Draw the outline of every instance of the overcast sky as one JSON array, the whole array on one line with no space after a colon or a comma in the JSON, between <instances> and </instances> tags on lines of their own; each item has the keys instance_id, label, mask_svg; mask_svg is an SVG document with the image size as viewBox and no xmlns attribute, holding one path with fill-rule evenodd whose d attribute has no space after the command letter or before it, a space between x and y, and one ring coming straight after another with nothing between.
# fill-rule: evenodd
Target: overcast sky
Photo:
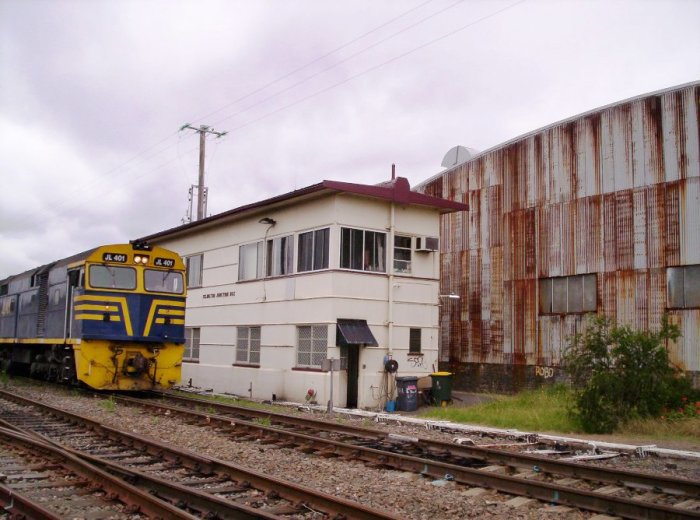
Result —
<instances>
[{"instance_id":1,"label":"overcast sky","mask_svg":"<svg viewBox=\"0 0 700 520\"><path fill-rule=\"evenodd\" d=\"M543 126L630 97L700 79L700 0L603 0L599 1L495 0L294 0L176 0L154 1L88 0L0 0L0 278L106 243L123 242L181 224L188 206L188 188L197 182L199 137L193 130L178 131L183 124L208 125L228 135L207 140L206 175L210 215L329 179L375 184L390 178L391 164L414 185L441 171L443 154L458 143L481 151Z\"/></svg>"}]
</instances>

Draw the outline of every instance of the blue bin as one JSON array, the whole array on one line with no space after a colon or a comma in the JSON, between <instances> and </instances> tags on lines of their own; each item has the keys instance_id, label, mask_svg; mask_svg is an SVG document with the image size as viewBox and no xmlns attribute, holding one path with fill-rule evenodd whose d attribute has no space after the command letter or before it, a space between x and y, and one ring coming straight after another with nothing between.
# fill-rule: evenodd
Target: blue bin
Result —
<instances>
[{"instance_id":1,"label":"blue bin","mask_svg":"<svg viewBox=\"0 0 700 520\"><path fill-rule=\"evenodd\" d=\"M398 394L397 403L397 409L400 411L413 411L417 410L418 404L417 377L413 376L404 376L400 377L396 377L397 392Z\"/></svg>"}]
</instances>

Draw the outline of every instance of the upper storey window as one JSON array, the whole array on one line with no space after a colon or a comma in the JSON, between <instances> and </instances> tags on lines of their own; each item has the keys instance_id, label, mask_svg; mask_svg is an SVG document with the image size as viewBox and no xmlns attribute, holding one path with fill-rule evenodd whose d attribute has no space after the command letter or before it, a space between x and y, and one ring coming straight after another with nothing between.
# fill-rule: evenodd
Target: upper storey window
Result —
<instances>
[{"instance_id":1,"label":"upper storey window","mask_svg":"<svg viewBox=\"0 0 700 520\"><path fill-rule=\"evenodd\" d=\"M298 234L298 258L297 271L302 272L325 269L329 267L329 228L325 228Z\"/></svg>"},{"instance_id":2,"label":"upper storey window","mask_svg":"<svg viewBox=\"0 0 700 520\"><path fill-rule=\"evenodd\" d=\"M347 228L341 228L341 237L340 268L376 272L386 272L386 233Z\"/></svg>"},{"instance_id":3,"label":"upper storey window","mask_svg":"<svg viewBox=\"0 0 700 520\"><path fill-rule=\"evenodd\" d=\"M394 272L401 273L411 273L411 251L412 241L411 237L396 235L394 238Z\"/></svg>"},{"instance_id":4,"label":"upper storey window","mask_svg":"<svg viewBox=\"0 0 700 520\"><path fill-rule=\"evenodd\" d=\"M263 251L263 240L249 244L241 245L239 249L239 280L250 280L263 277L264 254Z\"/></svg>"},{"instance_id":5,"label":"upper storey window","mask_svg":"<svg viewBox=\"0 0 700 520\"><path fill-rule=\"evenodd\" d=\"M293 273L293 236L291 235L267 240L267 259L266 276L279 276Z\"/></svg>"},{"instance_id":6,"label":"upper storey window","mask_svg":"<svg viewBox=\"0 0 700 520\"><path fill-rule=\"evenodd\" d=\"M187 287L189 288L202 286L202 279L203 255L199 254L188 257L185 259L187 274Z\"/></svg>"}]
</instances>

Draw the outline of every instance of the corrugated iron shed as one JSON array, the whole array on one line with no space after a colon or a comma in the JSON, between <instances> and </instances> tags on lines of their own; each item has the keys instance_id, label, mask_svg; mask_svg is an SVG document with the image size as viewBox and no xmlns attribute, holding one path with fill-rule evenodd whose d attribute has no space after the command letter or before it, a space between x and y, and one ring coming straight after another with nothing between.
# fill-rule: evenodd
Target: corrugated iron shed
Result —
<instances>
[{"instance_id":1,"label":"corrugated iron shed","mask_svg":"<svg viewBox=\"0 0 700 520\"><path fill-rule=\"evenodd\" d=\"M540 305L542 279L588 274L596 274L596 311L636 328L657 328L665 312L681 327L683 337L668 348L674 363L693 373L700 383L700 308L675 308L668 303L668 268L700 264L700 83L693 83L608 106L536 131L485 152L430 179L419 188L427 194L470 204L470 211L442 216L441 291L462 297L441 306L441 361L453 368L474 363L557 366L569 337L585 325L586 313L543 313Z\"/></svg>"}]
</instances>

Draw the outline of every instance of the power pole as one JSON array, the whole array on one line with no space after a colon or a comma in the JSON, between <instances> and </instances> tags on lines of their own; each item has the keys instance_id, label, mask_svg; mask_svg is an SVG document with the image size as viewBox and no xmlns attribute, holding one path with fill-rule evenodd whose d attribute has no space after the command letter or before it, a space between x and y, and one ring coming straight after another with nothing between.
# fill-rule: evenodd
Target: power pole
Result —
<instances>
[{"instance_id":1,"label":"power pole","mask_svg":"<svg viewBox=\"0 0 700 520\"><path fill-rule=\"evenodd\" d=\"M182 126L179 130L192 129L200 134L199 167L198 189L197 220L204 218L205 214L204 194L206 189L204 186L205 139L207 133L215 135L217 139L227 134L227 132L218 132L211 128L205 125L202 125L198 128L192 127L189 123Z\"/></svg>"}]
</instances>

